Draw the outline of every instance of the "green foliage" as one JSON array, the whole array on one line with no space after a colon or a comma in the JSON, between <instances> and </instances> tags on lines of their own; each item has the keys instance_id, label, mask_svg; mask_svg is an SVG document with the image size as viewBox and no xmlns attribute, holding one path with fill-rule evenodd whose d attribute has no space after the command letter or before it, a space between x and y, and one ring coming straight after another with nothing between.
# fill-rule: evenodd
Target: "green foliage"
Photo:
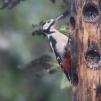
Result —
<instances>
[{"instance_id":1,"label":"green foliage","mask_svg":"<svg viewBox=\"0 0 101 101\"><path fill-rule=\"evenodd\" d=\"M59 31L62 33L68 33L69 31L69 26L67 25L62 25L61 27L60 25Z\"/></svg>"},{"instance_id":2,"label":"green foliage","mask_svg":"<svg viewBox=\"0 0 101 101\"><path fill-rule=\"evenodd\" d=\"M33 37L32 34L33 30L32 24L39 24L40 21L44 20L44 21L51 18L55 18L63 12L64 10L62 6L64 1L60 0L56 1L55 5L51 3L50 0L26 0L26 1L18 5L11 10L5 9L0 11L0 101L62 101L70 101L70 85L67 81L67 80L65 76L58 65L53 55L50 50L47 39L40 36ZM68 26L64 25L63 25L59 27L59 30L64 33L68 31ZM44 55L45 54L50 54L51 59L49 60L44 60L43 57L40 61L40 57ZM48 66L51 68L47 68L47 64L51 64Z\"/></svg>"}]
</instances>

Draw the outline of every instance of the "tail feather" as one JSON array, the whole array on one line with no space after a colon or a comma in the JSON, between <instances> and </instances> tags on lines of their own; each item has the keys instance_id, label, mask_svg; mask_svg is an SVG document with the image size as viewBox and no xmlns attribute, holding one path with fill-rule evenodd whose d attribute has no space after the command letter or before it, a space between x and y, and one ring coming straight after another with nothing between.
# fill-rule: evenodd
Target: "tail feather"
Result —
<instances>
[{"instance_id":1,"label":"tail feather","mask_svg":"<svg viewBox=\"0 0 101 101\"><path fill-rule=\"evenodd\" d=\"M79 81L78 80L78 76L76 72L69 71L69 72L64 71L65 74L67 78L71 83L71 84L76 85L77 85Z\"/></svg>"},{"instance_id":2,"label":"tail feather","mask_svg":"<svg viewBox=\"0 0 101 101\"><path fill-rule=\"evenodd\" d=\"M65 55L64 56L64 57L61 62L61 66L67 78L73 85L77 85L78 83L78 76L76 72L77 71L73 69L71 65L72 62L70 61L72 61L71 56L71 55L70 51L66 51Z\"/></svg>"}]
</instances>

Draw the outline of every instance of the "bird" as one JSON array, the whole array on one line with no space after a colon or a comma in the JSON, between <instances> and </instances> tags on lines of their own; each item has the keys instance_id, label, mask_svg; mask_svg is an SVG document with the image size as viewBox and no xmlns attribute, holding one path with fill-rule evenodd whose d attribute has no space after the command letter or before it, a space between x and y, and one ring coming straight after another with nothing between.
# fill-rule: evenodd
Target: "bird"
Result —
<instances>
[{"instance_id":1,"label":"bird","mask_svg":"<svg viewBox=\"0 0 101 101\"><path fill-rule=\"evenodd\" d=\"M71 63L72 59L71 58L71 52L70 47L69 47L71 42L71 38L70 37L65 35L61 33L57 30L55 28L55 22L57 22L53 19L51 19L47 21L46 22L43 26L42 29L49 42L49 44L56 58L56 59L58 62L60 66L64 72L67 78L71 83L76 84L77 84L78 80L78 78L76 74L77 73L72 73L72 69L71 65L72 61Z\"/></svg>"}]
</instances>

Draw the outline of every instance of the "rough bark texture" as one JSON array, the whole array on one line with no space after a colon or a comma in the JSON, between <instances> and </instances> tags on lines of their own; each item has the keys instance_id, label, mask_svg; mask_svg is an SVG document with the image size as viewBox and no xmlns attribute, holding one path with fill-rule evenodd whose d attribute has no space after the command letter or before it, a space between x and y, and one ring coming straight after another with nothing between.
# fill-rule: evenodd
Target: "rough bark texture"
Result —
<instances>
[{"instance_id":1,"label":"rough bark texture","mask_svg":"<svg viewBox=\"0 0 101 101\"><path fill-rule=\"evenodd\" d=\"M76 23L72 22L71 25L71 31L73 34L74 41L72 45L74 48L71 49L74 51L72 55L73 55L74 61L76 58L77 65L76 63L77 69L77 71L79 80L78 85L74 87L76 92L74 95L74 97L73 101L101 101L101 64L100 60L96 62L98 65L97 67L95 66L92 67L93 64L91 64L91 68L88 63L89 63L89 59L90 58L86 59L86 55L91 55L96 54L93 58L97 57L97 55L99 59L100 58L101 50L101 27L100 29L101 25L100 23L101 17L101 13L100 9L101 5L101 0L75 0L73 1L75 6L74 7L76 10L76 15L74 16L75 22ZM90 19L90 16L93 16L93 12L95 16ZM92 52L89 51L89 54L87 54L88 50L90 50L91 48ZM73 25L74 23L75 25L75 26ZM94 51L95 49L96 51L96 52ZM89 6L90 4L90 8ZM76 50L75 48L76 46ZM93 62L93 59L92 60Z\"/></svg>"}]
</instances>

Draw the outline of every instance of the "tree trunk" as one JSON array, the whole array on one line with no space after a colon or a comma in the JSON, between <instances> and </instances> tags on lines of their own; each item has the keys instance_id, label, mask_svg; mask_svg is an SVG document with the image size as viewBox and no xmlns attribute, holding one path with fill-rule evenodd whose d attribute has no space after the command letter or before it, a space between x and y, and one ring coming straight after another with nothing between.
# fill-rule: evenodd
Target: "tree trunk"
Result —
<instances>
[{"instance_id":1,"label":"tree trunk","mask_svg":"<svg viewBox=\"0 0 101 101\"><path fill-rule=\"evenodd\" d=\"M100 58L101 50L101 27L101 23L100 25L101 16L100 12L101 13L100 9L101 5L101 0L75 0L74 3L74 10L76 10L75 15L76 13L76 15L70 18L71 27L71 31L73 34L74 41L72 45L74 47L72 50L74 49L73 58L77 60L77 68L78 80L78 85L74 86L73 85L73 90L75 87L75 92L73 101L101 101L101 56Z\"/></svg>"}]
</instances>

